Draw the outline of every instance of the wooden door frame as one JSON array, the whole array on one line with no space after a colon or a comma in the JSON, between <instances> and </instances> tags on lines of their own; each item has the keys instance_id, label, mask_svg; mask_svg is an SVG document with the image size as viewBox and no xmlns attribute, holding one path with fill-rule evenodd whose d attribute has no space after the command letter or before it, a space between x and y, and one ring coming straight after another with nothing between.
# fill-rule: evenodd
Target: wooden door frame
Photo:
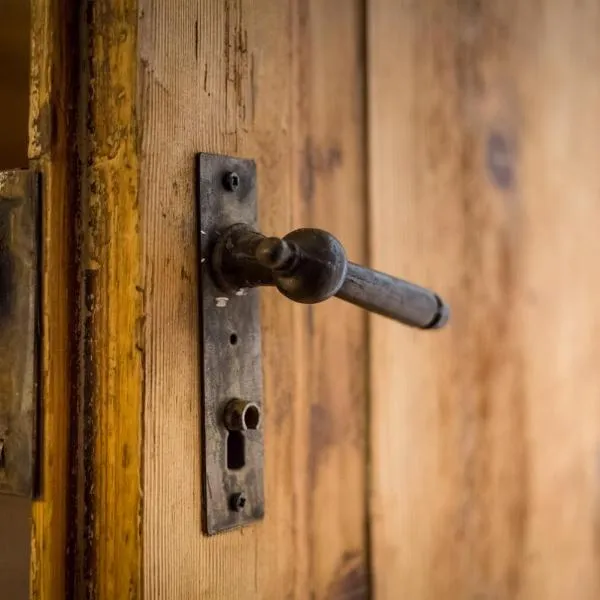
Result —
<instances>
[{"instance_id":1,"label":"wooden door frame","mask_svg":"<svg viewBox=\"0 0 600 600\"><path fill-rule=\"evenodd\" d=\"M43 281L43 430L42 499L33 504L31 598L113 598L115 590L130 590L131 597L141 597L140 555L142 359L137 340L142 318L142 304L139 289L140 242L137 188L136 74L137 64L137 4L135 0L80 3L76 0L32 0L32 45L30 139L29 154L32 166L43 173L44 268Z\"/></svg>"}]
</instances>

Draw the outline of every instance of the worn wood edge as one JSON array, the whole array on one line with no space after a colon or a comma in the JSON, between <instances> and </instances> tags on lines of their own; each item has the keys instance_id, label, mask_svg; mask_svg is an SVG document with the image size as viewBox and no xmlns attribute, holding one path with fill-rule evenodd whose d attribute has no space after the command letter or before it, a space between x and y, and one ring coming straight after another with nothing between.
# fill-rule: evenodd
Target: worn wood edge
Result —
<instances>
[{"instance_id":1,"label":"worn wood edge","mask_svg":"<svg viewBox=\"0 0 600 600\"><path fill-rule=\"evenodd\" d=\"M82 572L74 593L96 598L142 598L141 470L143 359L141 332L143 325L143 308L140 282L141 266L140 215L138 201L138 155L136 110L137 46L137 0L111 0L107 2L89 2L82 14L82 46L87 52L80 89L81 122L86 124L80 132L81 162L86 165L81 182L82 223L82 257L80 270L82 287L82 359L80 372L81 420L83 463L78 493L84 504L82 515Z\"/></svg>"},{"instance_id":2,"label":"worn wood edge","mask_svg":"<svg viewBox=\"0 0 600 600\"><path fill-rule=\"evenodd\" d=\"M142 358L139 340L143 319L139 281L140 247L138 229L136 87L137 57L137 1L89 2L84 8L73 0L32 0L32 50L29 148L30 164L44 174L42 196L44 236L42 380L42 497L34 504L32 530L31 597L36 599L141 597L141 516Z\"/></svg>"},{"instance_id":3,"label":"worn wood edge","mask_svg":"<svg viewBox=\"0 0 600 600\"><path fill-rule=\"evenodd\" d=\"M68 511L67 507L68 481L69 406L74 393L70 385L74 351L70 317L75 311L73 277L75 264L73 218L76 211L72 186L74 167L69 158L69 111L57 109L69 105L72 81L68 53L64 52L72 19L63 14L64 2L60 0L31 0L31 51L28 155L31 167L42 173L41 205L42 235L41 327L42 337L40 352L40 392L41 412L39 437L40 443L40 499L33 503L31 538L30 597L34 599L66 598L66 558Z\"/></svg>"}]
</instances>

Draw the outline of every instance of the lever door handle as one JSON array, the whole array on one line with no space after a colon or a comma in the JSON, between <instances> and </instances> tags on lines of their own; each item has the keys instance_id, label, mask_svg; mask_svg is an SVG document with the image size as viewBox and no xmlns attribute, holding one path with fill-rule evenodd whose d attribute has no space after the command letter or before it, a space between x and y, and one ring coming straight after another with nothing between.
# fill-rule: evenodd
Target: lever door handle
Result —
<instances>
[{"instance_id":1,"label":"lever door handle","mask_svg":"<svg viewBox=\"0 0 600 600\"><path fill-rule=\"evenodd\" d=\"M235 292L244 288L268 285L275 285L283 295L297 302L310 304L320 302L334 296L363 308L413 327L428 329L440 328L448 322L449 308L436 293L420 286L350 262L342 245L333 235L323 230L306 228L293 231L282 238L266 237L245 224L240 223L227 228L219 237L213 250L211 261L215 279L225 292Z\"/></svg>"},{"instance_id":2,"label":"lever door handle","mask_svg":"<svg viewBox=\"0 0 600 600\"><path fill-rule=\"evenodd\" d=\"M349 262L342 244L330 233L317 229L298 229L281 238L267 237L257 231L257 169L254 160L202 153L197 158L198 241L200 353L202 380L203 500L203 517L205 532L212 534L261 519L264 514L264 429L259 425L264 406L261 331L258 287L275 286L285 297L300 303L317 303L334 296L407 325L423 329L440 328L448 321L449 309L437 294L419 286Z\"/></svg>"}]
</instances>

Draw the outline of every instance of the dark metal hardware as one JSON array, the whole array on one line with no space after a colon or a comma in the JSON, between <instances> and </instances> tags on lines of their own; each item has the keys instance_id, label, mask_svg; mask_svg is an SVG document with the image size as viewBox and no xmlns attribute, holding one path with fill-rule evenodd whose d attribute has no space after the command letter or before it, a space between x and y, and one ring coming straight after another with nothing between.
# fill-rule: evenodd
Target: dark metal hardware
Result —
<instances>
[{"instance_id":1,"label":"dark metal hardware","mask_svg":"<svg viewBox=\"0 0 600 600\"><path fill-rule=\"evenodd\" d=\"M38 376L39 300L40 296L39 257L41 232L39 198L39 174L25 170L0 172L0 493L31 497L39 494L37 426L38 420Z\"/></svg>"},{"instance_id":2,"label":"dark metal hardware","mask_svg":"<svg viewBox=\"0 0 600 600\"><path fill-rule=\"evenodd\" d=\"M266 285L275 285L283 295L297 302L310 304L320 302L335 296L365 309L393 319L410 326L426 329L441 328L449 319L449 309L439 296L433 292L417 285L355 264L347 260L345 250L339 241L330 233L317 229L298 229L286 235L283 239L263 236L246 223L236 223L223 232L216 244L211 260L216 279L223 290L230 292Z\"/></svg>"},{"instance_id":3,"label":"dark metal hardware","mask_svg":"<svg viewBox=\"0 0 600 600\"><path fill-rule=\"evenodd\" d=\"M230 509L235 512L239 512L243 511L246 505L247 500L245 495L242 491L241 493L236 493L231 496L230 501Z\"/></svg>"},{"instance_id":4,"label":"dark metal hardware","mask_svg":"<svg viewBox=\"0 0 600 600\"><path fill-rule=\"evenodd\" d=\"M223 185L227 191L234 192L238 189L240 182L239 176L236 172L232 171L226 173L223 178Z\"/></svg>"},{"instance_id":5,"label":"dark metal hardware","mask_svg":"<svg viewBox=\"0 0 600 600\"><path fill-rule=\"evenodd\" d=\"M261 423L263 412L260 323L258 286L275 286L287 297L300 303L317 303L334 296L408 325L424 329L440 328L447 322L449 314L447 307L437 294L419 286L349 262L342 244L330 233L316 229L299 229L281 238L266 237L257 232L256 166L253 161L210 154L199 154L197 158L197 194L199 221L199 258L202 376L203 479L203 520L205 533L213 534L261 519L264 513L263 448L264 441Z\"/></svg>"},{"instance_id":6,"label":"dark metal hardware","mask_svg":"<svg viewBox=\"0 0 600 600\"><path fill-rule=\"evenodd\" d=\"M257 404L238 399L229 402L224 411L224 421L225 425L229 431L252 431L258 429L261 418L260 408Z\"/></svg>"},{"instance_id":7,"label":"dark metal hardware","mask_svg":"<svg viewBox=\"0 0 600 600\"><path fill-rule=\"evenodd\" d=\"M262 519L264 512L263 457L263 432L260 419L263 413L260 316L258 290L241 290L224 292L213 277L210 260L215 245L222 231L237 221L256 225L255 163L251 161L209 154L199 154L197 160L197 192L199 223L199 261L202 376L203 510L203 526L206 534L213 534Z\"/></svg>"}]
</instances>

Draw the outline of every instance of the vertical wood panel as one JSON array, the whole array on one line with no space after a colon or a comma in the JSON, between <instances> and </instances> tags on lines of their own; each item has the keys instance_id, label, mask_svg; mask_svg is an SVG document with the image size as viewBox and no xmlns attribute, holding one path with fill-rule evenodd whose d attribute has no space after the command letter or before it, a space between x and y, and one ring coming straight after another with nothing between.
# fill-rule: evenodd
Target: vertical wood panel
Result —
<instances>
[{"instance_id":1,"label":"vertical wood panel","mask_svg":"<svg viewBox=\"0 0 600 600\"><path fill-rule=\"evenodd\" d=\"M212 538L201 536L197 283L193 155L199 151L221 152L256 158L258 167L260 224L264 231L279 235L308 222L331 228L347 243L353 259L364 259L366 237L362 134L361 10L359 1L322 3L308 0L179 0L169 4L144 0L140 23L142 152L141 177L145 266L145 354L144 549L145 591L148 598L345 598L366 596L365 418L366 356L364 318L352 308L340 308L338 303L312 309L293 305L270 289L262 292L262 323L266 413L266 517L263 523Z\"/></svg>"},{"instance_id":2,"label":"vertical wood panel","mask_svg":"<svg viewBox=\"0 0 600 600\"><path fill-rule=\"evenodd\" d=\"M41 393L42 400L41 447L41 499L33 503L33 521L31 537L31 598L53 600L66 597L66 567L69 427L71 400L71 358L75 343L70 327L76 293L72 277L75 258L75 243L73 215L76 210L73 181L73 150L69 144L73 102L71 94L73 81L66 49L74 20L60 1L48 0L43 1L31 0L31 73L29 115L29 156L34 167L40 169L43 175L42 202L43 219L42 344L42 370Z\"/></svg>"},{"instance_id":3,"label":"vertical wood panel","mask_svg":"<svg viewBox=\"0 0 600 600\"><path fill-rule=\"evenodd\" d=\"M315 596L319 598L363 598L368 596L366 500L366 436L367 380L366 313L335 299L320 305L301 308L304 325L306 399L302 404L308 408L307 485L308 576ZM315 0L298 4L296 37L297 77L293 85L296 98L296 145L299 151L299 183L298 212L301 226L309 225L330 231L343 242L352 261L366 262L367 206L364 94L364 8L356 2L325 2Z\"/></svg>"},{"instance_id":4,"label":"vertical wood panel","mask_svg":"<svg viewBox=\"0 0 600 600\"><path fill-rule=\"evenodd\" d=\"M31 503L28 499L3 496L0 500L0 539L10 540L10 544L4 544L0 549L0 585L4 596L16 600L26 600L29 596L30 562L31 518Z\"/></svg>"},{"instance_id":5,"label":"vertical wood panel","mask_svg":"<svg viewBox=\"0 0 600 600\"><path fill-rule=\"evenodd\" d=\"M43 599L141 597L141 539L140 535L142 367L138 341L141 315L137 181L137 122L135 116L137 64L137 5L135 0L100 0L83 4L67 0L50 0L32 4L33 50L29 155L44 175L44 227L43 472L42 500L34 504L32 575L32 597Z\"/></svg>"},{"instance_id":6,"label":"vertical wood panel","mask_svg":"<svg viewBox=\"0 0 600 600\"><path fill-rule=\"evenodd\" d=\"M595 367L599 353L597 306L600 302L597 223L600 219L597 118L600 107L600 82L594 74L600 65L600 9L596 2L404 2L369 0L369 100L372 264L435 287L448 297L454 312L449 329L431 336L393 326L376 317L371 320L372 448L372 530L376 597L537 599L596 598L600 592L598 540L600 419L600 375Z\"/></svg>"},{"instance_id":7,"label":"vertical wood panel","mask_svg":"<svg viewBox=\"0 0 600 600\"><path fill-rule=\"evenodd\" d=\"M81 168L80 260L81 332L79 375L81 403L78 416L81 436L75 459L81 468L78 492L80 533L77 549L82 558L81 580L76 580L74 595L107 600L118 597L138 598L142 596L141 528L143 357L140 341L143 324L140 217L138 195L138 132L137 111L138 39L138 0L95 0L81 8L81 32L82 68L79 91L79 153Z\"/></svg>"}]
</instances>

